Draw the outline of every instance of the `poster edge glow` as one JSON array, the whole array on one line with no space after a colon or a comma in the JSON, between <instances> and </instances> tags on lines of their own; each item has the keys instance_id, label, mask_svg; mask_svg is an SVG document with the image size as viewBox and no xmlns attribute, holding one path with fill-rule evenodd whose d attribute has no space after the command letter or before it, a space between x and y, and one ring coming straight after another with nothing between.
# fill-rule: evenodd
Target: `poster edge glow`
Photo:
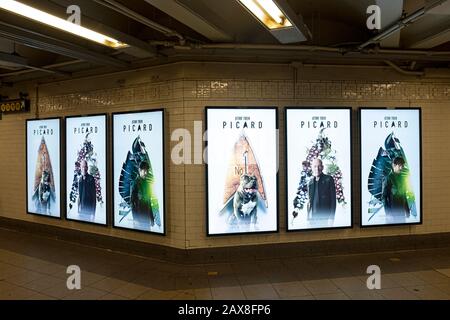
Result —
<instances>
[{"instance_id":1,"label":"poster edge glow","mask_svg":"<svg viewBox=\"0 0 450 320\"><path fill-rule=\"evenodd\" d=\"M64 195L64 214L65 220L94 225L102 226L107 227L109 222L109 217L108 213L109 211L108 180L109 176L108 174L109 162L108 151L109 153L108 140L108 125L109 127L108 114L106 113L101 113L97 114L79 115L74 115L68 116L64 118L65 129L65 163L64 167L65 177L65 187L66 191ZM99 117L104 116L104 130L103 130L105 142L105 157L104 161L105 169L105 189L106 189L104 202L105 206L105 223L93 222L73 218L69 218L67 212L67 193L68 189L67 168L67 158L68 146L67 141L68 137L67 130L67 123L68 119L87 118Z\"/></svg>"},{"instance_id":2,"label":"poster edge glow","mask_svg":"<svg viewBox=\"0 0 450 320\"><path fill-rule=\"evenodd\" d=\"M25 185L26 189L26 199L25 203L26 209L26 214L36 216L54 219L62 220L62 185L63 187L62 178L62 173L63 167L61 159L62 151L62 135L63 137L62 128L62 117L48 117L50 118L26 119L25 122L25 173L26 181ZM60 184L58 192L59 202L59 211L57 216L47 215L37 213L29 211L29 205L28 201L29 193L29 188L28 161L29 157L28 150L28 122L34 122L47 121L49 120L58 120L59 137L58 138L59 144L58 148L59 172L58 171Z\"/></svg>"},{"instance_id":3,"label":"poster edge glow","mask_svg":"<svg viewBox=\"0 0 450 320\"><path fill-rule=\"evenodd\" d=\"M166 162L165 164L166 159L165 154L166 150L165 123L165 108L156 108L154 109L147 109L132 111L123 111L115 112L111 113L111 141L112 163L111 167L112 173L111 183L112 187L111 204L112 202L111 209L112 220L111 223L113 228L135 232L155 235L162 236L166 236L166 229L167 231L166 222L167 222L166 215L166 180ZM163 228L162 232L157 232L149 230L136 229L127 227L117 226L115 219L115 175L114 177L115 172L114 167L115 163L114 142L114 120L115 116L135 114L148 113L156 113L161 112L161 117L162 133L161 137L162 145L162 152L161 156L162 164L162 178L163 176L162 190L163 194L162 198L163 204L162 218L163 224Z\"/></svg>"},{"instance_id":4,"label":"poster edge glow","mask_svg":"<svg viewBox=\"0 0 450 320\"><path fill-rule=\"evenodd\" d=\"M209 191L208 162L209 164L208 146L209 138L207 138L203 145L207 149L206 153L205 174L205 178L206 184L205 188L206 192L205 201L206 209L205 207L206 221L206 236L209 237L234 236L251 235L270 234L279 233L279 195L278 193L279 181L279 124L278 107L274 106L260 107L262 106L205 106L204 111L205 129L208 133L208 110L272 110L274 113L275 134L277 142L275 147L276 151L276 155L275 156L278 169L276 173L276 193L275 198L277 203L276 206L275 230L271 230L248 232L220 233L211 233L209 227Z\"/></svg>"},{"instance_id":5,"label":"poster edge glow","mask_svg":"<svg viewBox=\"0 0 450 320\"><path fill-rule=\"evenodd\" d=\"M359 159L360 169L359 167L360 179L360 208L359 212L360 224L360 228L374 228L395 227L419 225L423 225L423 181L422 177L423 173L423 169L422 144L422 107L418 106L412 107L396 107L392 108L388 107L359 107L358 110L359 139L359 151L360 155ZM398 223L386 224L363 224L362 199L363 184L362 173L362 138L361 140L362 132L362 128L361 115L364 110L391 110L396 111L400 110L409 111L418 111L419 141L418 152L419 168L420 172L419 177L420 208L419 206L420 213L420 217L419 221L415 222Z\"/></svg>"},{"instance_id":6,"label":"poster edge glow","mask_svg":"<svg viewBox=\"0 0 450 320\"><path fill-rule=\"evenodd\" d=\"M326 230L351 229L354 227L354 198L353 193L354 189L353 182L353 142L353 108L348 106L337 107L339 106L328 107L316 106L318 107L306 106L302 107L294 106L289 106L284 108L285 140L285 150L284 154L285 158L285 188L286 192L285 197L285 209L286 229L287 233L304 232ZM349 157L350 161L350 193L349 191L350 198L349 202L351 206L350 215L350 223L349 225L334 227L304 228L289 228L289 200L288 187L289 179L288 170L289 166L288 159L288 134L287 115L289 110L337 110L348 111L349 123L349 149L350 153Z\"/></svg>"}]
</instances>

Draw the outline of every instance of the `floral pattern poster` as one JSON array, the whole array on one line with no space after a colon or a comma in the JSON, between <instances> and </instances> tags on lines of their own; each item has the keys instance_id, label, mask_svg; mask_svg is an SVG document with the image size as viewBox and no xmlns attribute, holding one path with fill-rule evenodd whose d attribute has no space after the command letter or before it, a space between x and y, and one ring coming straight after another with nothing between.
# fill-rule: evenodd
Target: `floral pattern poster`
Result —
<instances>
[{"instance_id":1,"label":"floral pattern poster","mask_svg":"<svg viewBox=\"0 0 450 320\"><path fill-rule=\"evenodd\" d=\"M286 108L286 121L287 187L287 227L289 231L298 230L352 227L352 197L351 144L351 108Z\"/></svg>"},{"instance_id":2,"label":"floral pattern poster","mask_svg":"<svg viewBox=\"0 0 450 320\"><path fill-rule=\"evenodd\" d=\"M87 222L104 225L107 224L107 202L108 204L106 185L107 172L106 127L106 115L93 115L95 116L73 117L66 117L66 215L67 219Z\"/></svg>"}]
</instances>

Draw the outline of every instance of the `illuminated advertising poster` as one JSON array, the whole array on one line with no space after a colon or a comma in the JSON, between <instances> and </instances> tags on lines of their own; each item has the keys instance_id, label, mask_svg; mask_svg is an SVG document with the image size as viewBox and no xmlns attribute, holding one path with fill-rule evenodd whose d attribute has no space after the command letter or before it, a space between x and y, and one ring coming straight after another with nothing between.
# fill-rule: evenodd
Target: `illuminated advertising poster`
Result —
<instances>
[{"instance_id":1,"label":"illuminated advertising poster","mask_svg":"<svg viewBox=\"0 0 450 320\"><path fill-rule=\"evenodd\" d=\"M27 120L26 124L27 162L27 213L59 218L61 217L60 211L60 189L61 191L60 171L61 165L60 160L60 118L53 119L31 120Z\"/></svg>"},{"instance_id":2,"label":"illuminated advertising poster","mask_svg":"<svg viewBox=\"0 0 450 320\"><path fill-rule=\"evenodd\" d=\"M161 234L165 234L164 204L164 117L163 110L149 111L113 114L113 162L114 226L117 227Z\"/></svg>"},{"instance_id":3,"label":"illuminated advertising poster","mask_svg":"<svg viewBox=\"0 0 450 320\"><path fill-rule=\"evenodd\" d=\"M208 210L207 214L208 228L208 235L266 232L278 232L277 175L277 112L276 108L257 109L253 108L206 108L207 130L207 172Z\"/></svg>"},{"instance_id":4,"label":"illuminated advertising poster","mask_svg":"<svg viewBox=\"0 0 450 320\"><path fill-rule=\"evenodd\" d=\"M300 230L352 227L352 208L351 133L351 108L286 108L286 127L287 177L287 231Z\"/></svg>"},{"instance_id":5,"label":"illuminated advertising poster","mask_svg":"<svg viewBox=\"0 0 450 320\"><path fill-rule=\"evenodd\" d=\"M95 115L83 117L66 117L66 219L105 225L107 224L106 203L107 205L106 174L107 167L106 162L107 155L106 150L106 115Z\"/></svg>"},{"instance_id":6,"label":"illuminated advertising poster","mask_svg":"<svg viewBox=\"0 0 450 320\"><path fill-rule=\"evenodd\" d=\"M422 222L421 211L421 118L420 109L368 109L362 108L360 112L361 156L361 226L372 226L410 224L416 224Z\"/></svg>"}]
</instances>

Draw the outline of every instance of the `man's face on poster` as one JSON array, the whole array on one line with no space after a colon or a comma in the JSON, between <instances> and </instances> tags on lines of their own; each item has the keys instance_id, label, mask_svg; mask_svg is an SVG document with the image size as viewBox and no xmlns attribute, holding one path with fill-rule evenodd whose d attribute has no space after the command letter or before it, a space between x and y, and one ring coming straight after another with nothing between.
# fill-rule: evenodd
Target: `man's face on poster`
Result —
<instances>
[{"instance_id":1,"label":"man's face on poster","mask_svg":"<svg viewBox=\"0 0 450 320\"><path fill-rule=\"evenodd\" d=\"M393 169L394 173L398 174L402 171L404 166L400 163L398 164L393 164Z\"/></svg>"},{"instance_id":2,"label":"man's face on poster","mask_svg":"<svg viewBox=\"0 0 450 320\"><path fill-rule=\"evenodd\" d=\"M323 165L321 160L319 159L314 159L312 163L312 172L314 177L318 177L322 174L323 170Z\"/></svg>"},{"instance_id":3,"label":"man's face on poster","mask_svg":"<svg viewBox=\"0 0 450 320\"><path fill-rule=\"evenodd\" d=\"M83 176L86 176L88 172L88 166L86 161L82 161L81 164L81 171Z\"/></svg>"},{"instance_id":4,"label":"man's face on poster","mask_svg":"<svg viewBox=\"0 0 450 320\"><path fill-rule=\"evenodd\" d=\"M139 169L139 173L141 178L145 178L148 174L148 170L146 169Z\"/></svg>"}]
</instances>

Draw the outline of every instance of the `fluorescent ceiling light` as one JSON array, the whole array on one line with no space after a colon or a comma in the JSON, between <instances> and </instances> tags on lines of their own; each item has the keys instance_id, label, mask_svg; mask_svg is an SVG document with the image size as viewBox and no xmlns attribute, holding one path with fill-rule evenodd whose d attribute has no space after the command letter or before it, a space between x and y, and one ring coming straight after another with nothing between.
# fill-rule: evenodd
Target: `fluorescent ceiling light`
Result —
<instances>
[{"instance_id":1,"label":"fluorescent ceiling light","mask_svg":"<svg viewBox=\"0 0 450 320\"><path fill-rule=\"evenodd\" d=\"M50 26L70 33L115 49L127 47L128 45L112 38L63 19L14 0L0 0L0 8L24 17Z\"/></svg>"},{"instance_id":2,"label":"fluorescent ceiling light","mask_svg":"<svg viewBox=\"0 0 450 320\"><path fill-rule=\"evenodd\" d=\"M278 29L282 28L291 27L292 25L288 18L286 16L280 9L276 3L272 0L237 0L242 4L259 20L267 27L272 30L273 29Z\"/></svg>"}]
</instances>

